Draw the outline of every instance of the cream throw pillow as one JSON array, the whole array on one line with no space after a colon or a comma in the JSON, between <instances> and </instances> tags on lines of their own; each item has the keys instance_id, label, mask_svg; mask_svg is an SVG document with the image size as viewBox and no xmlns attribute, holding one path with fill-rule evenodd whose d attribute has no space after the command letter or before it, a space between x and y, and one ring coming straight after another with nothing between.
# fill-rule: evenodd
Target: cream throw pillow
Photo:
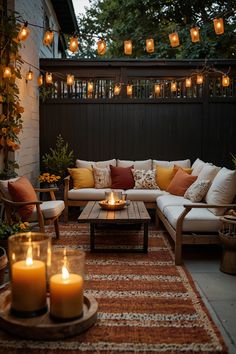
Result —
<instances>
[{"instance_id":1,"label":"cream throw pillow","mask_svg":"<svg viewBox=\"0 0 236 354\"><path fill-rule=\"evenodd\" d=\"M221 168L214 165L212 165L208 163L207 162L200 172L198 176L198 180L210 180L212 182L217 174L220 170Z\"/></svg>"},{"instance_id":2,"label":"cream throw pillow","mask_svg":"<svg viewBox=\"0 0 236 354\"><path fill-rule=\"evenodd\" d=\"M230 170L224 167L218 172L218 173L213 181L213 182L207 194L205 199L208 204L229 204L233 201L236 194L236 170ZM218 216L224 214L224 208L209 208L210 211L214 214Z\"/></svg>"},{"instance_id":3,"label":"cream throw pillow","mask_svg":"<svg viewBox=\"0 0 236 354\"><path fill-rule=\"evenodd\" d=\"M195 176L198 176L201 171L205 165L206 163L200 159L198 157L193 164L191 168L192 168L192 172L191 174Z\"/></svg>"},{"instance_id":4,"label":"cream throw pillow","mask_svg":"<svg viewBox=\"0 0 236 354\"><path fill-rule=\"evenodd\" d=\"M159 188L156 182L156 170L138 170L132 169L132 171L135 183L134 189L159 189Z\"/></svg>"},{"instance_id":5,"label":"cream throw pillow","mask_svg":"<svg viewBox=\"0 0 236 354\"><path fill-rule=\"evenodd\" d=\"M201 181L196 180L186 191L184 195L184 198L189 199L191 202L196 203L194 202L199 202L203 199L207 192L210 186L210 181L208 180L199 180Z\"/></svg>"},{"instance_id":6,"label":"cream throw pillow","mask_svg":"<svg viewBox=\"0 0 236 354\"><path fill-rule=\"evenodd\" d=\"M111 175L110 168L108 167L101 168L97 167L93 167L94 180L95 184L95 188L104 188L111 187L112 182L111 179Z\"/></svg>"}]
</instances>

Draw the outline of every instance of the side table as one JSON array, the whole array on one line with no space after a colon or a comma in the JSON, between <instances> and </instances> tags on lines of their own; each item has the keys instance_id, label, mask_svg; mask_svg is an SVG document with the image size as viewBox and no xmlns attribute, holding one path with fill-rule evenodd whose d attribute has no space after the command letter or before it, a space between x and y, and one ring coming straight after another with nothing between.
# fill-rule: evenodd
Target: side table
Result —
<instances>
[{"instance_id":1,"label":"side table","mask_svg":"<svg viewBox=\"0 0 236 354\"><path fill-rule=\"evenodd\" d=\"M223 247L223 251L221 261L220 267L220 271L230 274L236 274L236 218L225 215L221 218L219 219L223 222L223 226L222 228L219 232L219 236Z\"/></svg>"}]
</instances>

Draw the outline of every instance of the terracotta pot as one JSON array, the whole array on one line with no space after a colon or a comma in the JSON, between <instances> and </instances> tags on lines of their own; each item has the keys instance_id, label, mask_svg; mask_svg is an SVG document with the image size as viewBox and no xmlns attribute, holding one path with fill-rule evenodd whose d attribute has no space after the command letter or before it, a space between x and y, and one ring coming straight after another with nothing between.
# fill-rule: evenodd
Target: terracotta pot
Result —
<instances>
[{"instance_id":1,"label":"terracotta pot","mask_svg":"<svg viewBox=\"0 0 236 354\"><path fill-rule=\"evenodd\" d=\"M0 284L1 286L4 282L4 278L6 269L8 262L7 256L5 248L1 247L0 248Z\"/></svg>"}]
</instances>

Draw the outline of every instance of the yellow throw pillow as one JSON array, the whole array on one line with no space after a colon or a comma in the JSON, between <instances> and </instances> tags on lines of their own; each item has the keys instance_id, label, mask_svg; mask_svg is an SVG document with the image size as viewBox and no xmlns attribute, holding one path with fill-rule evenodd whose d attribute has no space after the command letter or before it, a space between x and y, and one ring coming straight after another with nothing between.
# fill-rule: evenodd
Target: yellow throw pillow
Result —
<instances>
[{"instance_id":1,"label":"yellow throw pillow","mask_svg":"<svg viewBox=\"0 0 236 354\"><path fill-rule=\"evenodd\" d=\"M189 174L189 176L192 172L192 169L190 168L182 168L181 166L175 165L174 166L174 170L175 168L177 173L178 169L180 169L185 172Z\"/></svg>"},{"instance_id":2,"label":"yellow throw pillow","mask_svg":"<svg viewBox=\"0 0 236 354\"><path fill-rule=\"evenodd\" d=\"M89 188L93 188L94 186L94 180L93 173L92 169L86 168L68 168L68 170L73 180L73 187L74 189Z\"/></svg>"},{"instance_id":3,"label":"yellow throw pillow","mask_svg":"<svg viewBox=\"0 0 236 354\"><path fill-rule=\"evenodd\" d=\"M158 187L162 190L166 190L168 187L172 179L177 171L178 170L174 168L174 166L169 168L165 167L157 166L156 171L156 179Z\"/></svg>"}]
</instances>

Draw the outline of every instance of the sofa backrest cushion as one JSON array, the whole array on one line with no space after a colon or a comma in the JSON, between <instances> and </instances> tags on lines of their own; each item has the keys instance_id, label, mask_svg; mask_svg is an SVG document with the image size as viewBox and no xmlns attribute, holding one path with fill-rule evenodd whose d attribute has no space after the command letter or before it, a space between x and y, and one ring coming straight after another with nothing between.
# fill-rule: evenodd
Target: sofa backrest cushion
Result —
<instances>
[{"instance_id":1,"label":"sofa backrest cushion","mask_svg":"<svg viewBox=\"0 0 236 354\"><path fill-rule=\"evenodd\" d=\"M186 191L190 186L192 184L196 181L197 177L198 176L194 176L190 175L181 169L178 169L178 170L171 181L167 189L167 193L168 192L171 194L179 196L184 196L184 195Z\"/></svg>"},{"instance_id":2,"label":"sofa backrest cushion","mask_svg":"<svg viewBox=\"0 0 236 354\"><path fill-rule=\"evenodd\" d=\"M9 181L8 183L8 187L11 198L14 202L28 202L37 201L38 199L37 195L30 181L25 177L23 176L21 177L15 181ZM27 221L30 217L35 207L35 205L27 205L18 209L18 213L22 219L23 221Z\"/></svg>"},{"instance_id":3,"label":"sofa backrest cushion","mask_svg":"<svg viewBox=\"0 0 236 354\"><path fill-rule=\"evenodd\" d=\"M93 188L94 186L94 180L92 168L68 168L68 172L69 172L72 178L73 182L73 187L74 189L89 188Z\"/></svg>"},{"instance_id":4,"label":"sofa backrest cushion","mask_svg":"<svg viewBox=\"0 0 236 354\"><path fill-rule=\"evenodd\" d=\"M114 159L103 161L96 161L98 162L93 161L89 161L77 159L76 162L76 167L79 168L90 168L95 166L100 168L109 167L111 165L116 166L116 159Z\"/></svg>"},{"instance_id":5,"label":"sofa backrest cushion","mask_svg":"<svg viewBox=\"0 0 236 354\"><path fill-rule=\"evenodd\" d=\"M209 189L205 199L208 204L227 204L232 203L236 194L236 170L230 170L224 167L218 172L218 173L213 181L211 186ZM210 211L216 215L223 215L224 213L224 208L209 208Z\"/></svg>"},{"instance_id":6,"label":"sofa backrest cushion","mask_svg":"<svg viewBox=\"0 0 236 354\"><path fill-rule=\"evenodd\" d=\"M95 188L107 188L111 187L112 182L111 179L111 175L110 168L108 167L101 168L97 167L93 167L93 172L94 178Z\"/></svg>"},{"instance_id":7,"label":"sofa backrest cushion","mask_svg":"<svg viewBox=\"0 0 236 354\"><path fill-rule=\"evenodd\" d=\"M207 163L205 165L200 172L198 176L198 180L210 180L212 182L217 174L220 170L221 168L211 164Z\"/></svg>"},{"instance_id":8,"label":"sofa backrest cushion","mask_svg":"<svg viewBox=\"0 0 236 354\"><path fill-rule=\"evenodd\" d=\"M156 170L150 170L152 169L146 170L141 170L137 169L137 170L134 169L132 170L135 183L134 189L159 189L159 188L156 182Z\"/></svg>"},{"instance_id":9,"label":"sofa backrest cushion","mask_svg":"<svg viewBox=\"0 0 236 354\"><path fill-rule=\"evenodd\" d=\"M137 170L148 170L152 169L152 161L151 159L139 161L123 160L121 160L117 159L117 167L127 167L134 166L134 169Z\"/></svg>"},{"instance_id":10,"label":"sofa backrest cushion","mask_svg":"<svg viewBox=\"0 0 236 354\"><path fill-rule=\"evenodd\" d=\"M157 160L153 160L153 169L157 168L158 166L165 167L171 167L175 165L179 166L183 168L190 168L191 164L191 161L188 159L184 160L170 161Z\"/></svg>"},{"instance_id":11,"label":"sofa backrest cushion","mask_svg":"<svg viewBox=\"0 0 236 354\"><path fill-rule=\"evenodd\" d=\"M205 196L209 188L211 183L210 180L196 180L186 191L184 195L184 198L188 199L192 202L194 203L202 201L202 200Z\"/></svg>"},{"instance_id":12,"label":"sofa backrest cushion","mask_svg":"<svg viewBox=\"0 0 236 354\"><path fill-rule=\"evenodd\" d=\"M111 176L112 183L111 187L114 189L123 189L125 190L134 188L134 180L133 176L132 171L133 166L127 167L115 167L111 165L110 164Z\"/></svg>"},{"instance_id":13,"label":"sofa backrest cushion","mask_svg":"<svg viewBox=\"0 0 236 354\"><path fill-rule=\"evenodd\" d=\"M206 163L200 159L198 158L197 158L191 167L192 168L192 172L191 174L195 176L198 176L201 171L205 165Z\"/></svg>"},{"instance_id":14,"label":"sofa backrest cushion","mask_svg":"<svg viewBox=\"0 0 236 354\"><path fill-rule=\"evenodd\" d=\"M167 190L168 187L172 179L177 171L178 170L173 167L166 167L158 166L156 169L156 179L158 187L162 190Z\"/></svg>"}]
</instances>

